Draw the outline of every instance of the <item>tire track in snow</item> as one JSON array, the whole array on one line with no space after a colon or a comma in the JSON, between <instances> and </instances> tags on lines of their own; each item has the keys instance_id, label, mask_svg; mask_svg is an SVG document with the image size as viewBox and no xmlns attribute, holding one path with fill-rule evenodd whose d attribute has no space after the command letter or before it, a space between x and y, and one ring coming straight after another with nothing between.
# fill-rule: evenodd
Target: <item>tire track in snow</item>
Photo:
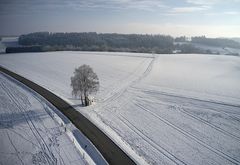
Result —
<instances>
[{"instance_id":1,"label":"tire track in snow","mask_svg":"<svg viewBox=\"0 0 240 165\"><path fill-rule=\"evenodd\" d=\"M135 104L137 106L144 111L148 112L149 113L153 116L157 118L164 123L181 133L187 137L194 140L195 141L199 144L210 150L216 154L226 159L234 164L238 165L239 163L240 165L240 161L239 161L236 159L228 155L221 151L210 146L200 139L194 135L188 132L187 132L179 127L175 125L168 121L169 120L164 119L155 113L149 110L143 106L139 104L136 101Z\"/></svg>"},{"instance_id":2,"label":"tire track in snow","mask_svg":"<svg viewBox=\"0 0 240 165\"><path fill-rule=\"evenodd\" d=\"M44 153L43 157L44 156L48 162L48 164L54 165L52 164L57 164L56 159L53 154L48 147L44 139L41 135L32 121L30 117L24 110L24 109L18 101L12 94L10 90L2 83L1 84L4 90L9 97L17 107L21 113L22 112L23 112L25 119L30 129L38 142L41 147L41 148ZM46 147L49 153L48 155L46 152ZM43 144L40 142L41 140L43 143Z\"/></svg>"},{"instance_id":3,"label":"tire track in snow","mask_svg":"<svg viewBox=\"0 0 240 165\"><path fill-rule=\"evenodd\" d=\"M49 134L53 136L53 138L58 138L54 135L56 134L52 134L49 130L44 124L43 120L40 118L38 119L41 120L41 124L46 132L44 132L45 134L48 138L48 139L52 139L52 137L49 136ZM54 149L58 155L60 159L60 164L64 164L65 165L65 163L62 157L61 156L60 151L58 151L58 149L60 150L60 148L55 148L57 147L54 145L52 145ZM63 152L65 153L64 149ZM41 104L43 105L42 102Z\"/></svg>"},{"instance_id":4,"label":"tire track in snow","mask_svg":"<svg viewBox=\"0 0 240 165\"><path fill-rule=\"evenodd\" d=\"M51 103L44 102L47 101L44 97L40 96L38 96L38 95L34 90L26 88L31 92L35 94L31 95L41 104L44 110L51 118L55 123L56 121L56 120L53 115L48 108L48 106L54 106L52 105L51 104ZM41 124L45 129L47 133L44 132L46 136L50 139L52 139L48 134L52 135L53 138L58 138L54 135L56 134L52 134L49 129L45 126L43 121L41 120L43 119L38 119L42 121ZM51 145L53 146L61 161L60 162L60 163L65 165L65 163L60 153L60 148L56 148L55 145ZM69 155L67 154L66 154L65 150L62 150L62 151L65 155ZM59 129L63 127L61 126L57 127L54 128L59 128ZM68 162L71 162L67 156L66 156L68 160ZM56 107L51 107L54 108ZM76 159L75 161L77 161Z\"/></svg>"},{"instance_id":5,"label":"tire track in snow","mask_svg":"<svg viewBox=\"0 0 240 165\"><path fill-rule=\"evenodd\" d=\"M38 148L40 148L40 147L28 139L26 138L21 134L17 132L12 129L8 129L8 131L10 131L16 134L22 138L23 139L27 141L33 145L34 146ZM6 123L13 122L12 119L6 119L2 120L1 118L1 122ZM4 94L6 95L7 94L5 90L4 90L4 88L2 84L4 80L3 79L0 83L0 87L4 92L5 91ZM12 114L14 114L12 110L11 113ZM20 119L21 121L24 117ZM12 101L11 98L10 101ZM8 94L7 96L9 97ZM15 119L14 121L16 121ZM9 134L8 135L9 137Z\"/></svg>"},{"instance_id":6,"label":"tire track in snow","mask_svg":"<svg viewBox=\"0 0 240 165\"><path fill-rule=\"evenodd\" d=\"M44 110L51 118L55 123L55 120L51 113L50 111L49 113L49 111L46 106L47 106L41 99L34 94L33 96L37 101L38 99L38 101L42 106ZM40 118L38 119L42 121L41 124L44 128L47 133L44 132L46 136L50 139L52 139L49 135L49 134L52 135L53 138L56 138L55 134L52 134L49 130L44 124L43 120ZM60 159L60 163L65 165L65 163L60 153L60 149L61 148L56 148L54 144L53 146ZM63 149L63 153L66 155L65 151ZM32 91L30 92L34 92L36 91ZM60 130L60 127L56 127L59 128ZM69 162L71 161L69 160L68 160ZM29 88L28 90L30 90ZM57 150L59 149L59 151Z\"/></svg>"},{"instance_id":7,"label":"tire track in snow","mask_svg":"<svg viewBox=\"0 0 240 165\"><path fill-rule=\"evenodd\" d=\"M174 155L172 154L164 148L155 142L146 135L140 130L136 127L128 120L123 116L121 114L119 120L131 130L139 136L145 141L158 151L166 157L173 162L178 165L178 164L182 164L187 165L186 163L178 158Z\"/></svg>"},{"instance_id":8,"label":"tire track in snow","mask_svg":"<svg viewBox=\"0 0 240 165\"><path fill-rule=\"evenodd\" d=\"M132 82L131 86L132 85L136 83L136 82L140 82L143 78L147 77L151 71L153 67L154 62L157 60L157 56L153 55L152 59L150 63L145 71L136 81Z\"/></svg>"},{"instance_id":9,"label":"tire track in snow","mask_svg":"<svg viewBox=\"0 0 240 165\"><path fill-rule=\"evenodd\" d=\"M229 132L211 123L206 120L201 118L202 117L197 117L197 116L190 113L186 111L183 107L184 106L179 106L170 104L163 102L162 103L154 102L154 104L161 104L165 105L172 106L176 109L183 113L184 114L207 125L220 132L221 132L226 135L230 136L240 142L240 137ZM219 113L227 115L229 118L233 118L232 119L237 121L240 122L240 119L235 116L230 115L230 114L223 111L214 110L214 109L209 108L207 109L218 113ZM153 101L148 100L148 101L153 102ZM187 98L184 97L184 99L187 99ZM193 98L188 98L188 99L192 99ZM200 102L204 102L203 100ZM161 91L160 94L161 96Z\"/></svg>"},{"instance_id":10,"label":"tire track in snow","mask_svg":"<svg viewBox=\"0 0 240 165\"><path fill-rule=\"evenodd\" d=\"M130 72L130 73L119 80L116 83L112 84L112 87L108 88L109 89L104 92L108 95L108 93L113 93L112 95L110 94L101 102L104 103L111 101L111 99L124 89L131 84L132 80L131 82L125 80L133 79L134 77L145 64L146 63L148 59L144 59L134 70L135 71ZM120 88L118 87L121 86Z\"/></svg>"},{"instance_id":11,"label":"tire track in snow","mask_svg":"<svg viewBox=\"0 0 240 165\"><path fill-rule=\"evenodd\" d=\"M121 97L122 94L127 91L128 88L133 85L140 81L148 75L151 71L154 63L156 59L156 58L157 57L153 56L151 61L146 69L142 75L134 80L129 82L121 88L116 90L118 92L114 92L114 94L110 96L110 97L103 101L102 105L100 105L100 108L104 108L109 105L109 102L112 102L116 100L120 97ZM135 69L137 70L133 73L130 75L134 75L139 69Z\"/></svg>"},{"instance_id":12,"label":"tire track in snow","mask_svg":"<svg viewBox=\"0 0 240 165\"><path fill-rule=\"evenodd\" d=\"M49 154L48 156L45 152L45 146L43 145L42 144L39 140L39 139L33 130L33 129L29 123L28 119L26 117L24 112L24 115L23 115L31 131L38 142L41 148L41 149L45 154L43 156L48 162L48 164L50 164L49 159ZM19 110L20 111L22 112L21 108L22 108L20 104L19 103L11 93L11 92L7 90L9 90L3 83L1 84L4 90L12 101L16 106ZM35 131L37 131L36 129Z\"/></svg>"},{"instance_id":13,"label":"tire track in snow","mask_svg":"<svg viewBox=\"0 0 240 165\"><path fill-rule=\"evenodd\" d=\"M47 144L42 136L36 127L34 123L33 121L32 123L32 119L29 114L25 112L25 108L21 106L23 105L19 103L18 98L14 97L15 95L14 96L11 92L12 97L16 100L17 104L21 107L20 109L24 111L21 111L25 114L26 114L29 119L29 120L36 131L40 138L41 139L42 139L44 145L44 149L45 149L45 145L48 151L51 156L50 156L46 153L48 157L52 158L54 164L57 164L57 160L54 155L49 148ZM9 89L8 89L9 91L11 90Z\"/></svg>"},{"instance_id":14,"label":"tire track in snow","mask_svg":"<svg viewBox=\"0 0 240 165\"><path fill-rule=\"evenodd\" d=\"M19 152L13 143L13 142L9 135L8 130L6 130L6 133L10 142L14 149L18 158L20 161L22 165L24 165L24 164L20 156L19 157Z\"/></svg>"},{"instance_id":15,"label":"tire track in snow","mask_svg":"<svg viewBox=\"0 0 240 165\"><path fill-rule=\"evenodd\" d=\"M194 119L199 121L215 129L215 130L219 130L218 131L223 133L224 134L233 138L240 142L240 137L237 136L223 129L222 128L215 125L211 123L206 120L196 116L197 115L194 115L188 112L182 107L176 107L179 111Z\"/></svg>"},{"instance_id":16,"label":"tire track in snow","mask_svg":"<svg viewBox=\"0 0 240 165\"><path fill-rule=\"evenodd\" d=\"M41 148L36 144L34 143L30 140L26 138L21 134L11 129L8 130L16 134L22 138L23 139L27 141L33 145L34 146L38 148Z\"/></svg>"},{"instance_id":17,"label":"tire track in snow","mask_svg":"<svg viewBox=\"0 0 240 165\"><path fill-rule=\"evenodd\" d=\"M187 116L189 116L189 117L201 122L202 123L203 123L211 127L216 130L218 130L218 131L223 133L224 134L233 138L240 142L240 137L237 136L223 129L222 128L215 125L211 123L206 120L201 118L202 117L197 117L197 116L192 114L188 112L181 106L174 105L163 102L162 103L156 102L155 102L148 100L150 102L156 104L165 105L173 107L175 109L179 110L179 111ZM229 116L230 115L223 112L224 114L230 117L230 118L233 116ZM217 111L219 112L217 113L222 113L222 112Z\"/></svg>"},{"instance_id":18,"label":"tire track in snow","mask_svg":"<svg viewBox=\"0 0 240 165\"><path fill-rule=\"evenodd\" d=\"M167 93L165 92L157 91L149 90L145 90L141 89L143 92L151 94L156 94L166 96L173 97L177 98L190 100L206 103L215 104L223 106L227 106L236 108L240 108L240 105L236 104L235 104L220 102L212 100L205 100L198 98L191 98L186 96L182 96L174 94ZM227 114L228 114L228 113L224 111L220 111L221 112ZM137 90L139 90L139 88L133 87ZM219 111L216 110L212 109L211 110L219 112ZM240 120L239 117L238 120ZM234 114L236 113L231 113ZM238 115L240 115L239 113Z\"/></svg>"}]
</instances>

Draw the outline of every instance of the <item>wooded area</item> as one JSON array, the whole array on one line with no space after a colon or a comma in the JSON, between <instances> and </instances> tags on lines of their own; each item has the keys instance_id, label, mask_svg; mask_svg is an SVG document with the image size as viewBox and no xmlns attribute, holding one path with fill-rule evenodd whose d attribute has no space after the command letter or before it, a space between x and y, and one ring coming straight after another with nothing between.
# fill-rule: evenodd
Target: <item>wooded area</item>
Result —
<instances>
[{"instance_id":1,"label":"wooded area","mask_svg":"<svg viewBox=\"0 0 240 165\"><path fill-rule=\"evenodd\" d=\"M88 33L58 33L40 32L36 32L38 33L33 33L25 35L21 35L19 38L19 44L24 46L35 45L39 45L44 46L45 51L52 50L80 50L87 51L85 50L92 51L117 51L136 52L140 52L153 53L151 52L160 53L171 53L174 47L173 43L174 39L170 36L160 35L151 35L129 34L115 34L117 33L105 34L92 32Z\"/></svg>"},{"instance_id":2,"label":"wooded area","mask_svg":"<svg viewBox=\"0 0 240 165\"><path fill-rule=\"evenodd\" d=\"M225 47L234 48L240 48L240 43L233 40L222 38L206 38L205 36L195 37L188 38L184 36L174 38L168 35L159 35L137 34L128 34L106 33L85 32L83 33L61 33L39 32L19 36L19 47L9 47L6 49L6 53L29 52L56 51L100 51L123 52L152 53L161 54L171 54L174 50L178 50L181 53L193 53L210 54L213 52L194 46L197 44L220 47L224 49Z\"/></svg>"},{"instance_id":3,"label":"wooded area","mask_svg":"<svg viewBox=\"0 0 240 165\"><path fill-rule=\"evenodd\" d=\"M191 42L196 43L198 43L210 46L217 46L225 48L224 47L236 48L240 48L240 43L237 42L233 40L222 38L207 38L204 36L200 36L202 37L193 37L191 38Z\"/></svg>"}]
</instances>

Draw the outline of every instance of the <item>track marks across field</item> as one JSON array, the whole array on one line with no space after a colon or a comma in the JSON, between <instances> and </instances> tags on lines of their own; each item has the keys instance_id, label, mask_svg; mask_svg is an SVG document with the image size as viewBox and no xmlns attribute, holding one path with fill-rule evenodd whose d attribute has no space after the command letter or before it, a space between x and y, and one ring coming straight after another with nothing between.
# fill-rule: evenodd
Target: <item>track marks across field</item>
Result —
<instances>
[{"instance_id":1,"label":"track marks across field","mask_svg":"<svg viewBox=\"0 0 240 165\"><path fill-rule=\"evenodd\" d=\"M11 80L6 76L0 73L0 96L6 100L0 103L4 111L0 115L0 124L3 133L7 135L2 137L8 138L9 143L11 144L14 150L15 154L18 158L18 161L13 157L10 159L22 164L37 164L41 163L54 165L55 164L63 165L67 164L71 164L77 161L81 164L84 164L80 154L65 133L64 128L58 124L47 104L47 103L40 99L36 94L32 93L30 89L23 90L21 86L17 83L10 82ZM9 156L2 159L1 157L0 162L6 164L9 160ZM9 153L3 147L0 154L0 157ZM72 148L71 155L69 155L68 150L62 148ZM20 140L22 144L19 144ZM26 93L31 93L31 95Z\"/></svg>"},{"instance_id":2,"label":"track marks across field","mask_svg":"<svg viewBox=\"0 0 240 165\"><path fill-rule=\"evenodd\" d=\"M220 156L235 164L239 164L240 162L238 159L232 157L218 149L211 147L212 146L206 143L202 140L193 134L189 132L186 131L180 127L175 124L172 123L166 119L165 119L162 117L151 111L147 108L137 103L134 104L139 107L141 109L149 113L153 116L160 120L162 122L171 127L182 134L186 136L186 137L191 139L195 141L201 145L215 153Z\"/></svg>"},{"instance_id":3,"label":"track marks across field","mask_svg":"<svg viewBox=\"0 0 240 165\"><path fill-rule=\"evenodd\" d=\"M24 107L23 107L21 103L19 103L19 98L15 97L13 93L14 90L12 91L9 90L7 86L3 83L1 83L2 88L6 93L12 101L16 106L18 110L17 114L18 113L23 113L25 120L34 136L41 148L41 150L43 153L42 155L48 163L49 164L57 164L57 160L49 148L47 143L45 141L45 139L44 139L32 120L31 116L26 112Z\"/></svg>"}]
</instances>

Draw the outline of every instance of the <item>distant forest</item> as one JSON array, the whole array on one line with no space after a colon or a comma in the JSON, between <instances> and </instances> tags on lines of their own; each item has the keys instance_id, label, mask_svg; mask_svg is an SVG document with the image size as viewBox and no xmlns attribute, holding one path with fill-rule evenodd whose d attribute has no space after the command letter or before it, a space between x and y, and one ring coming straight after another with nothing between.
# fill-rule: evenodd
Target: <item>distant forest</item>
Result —
<instances>
[{"instance_id":1,"label":"distant forest","mask_svg":"<svg viewBox=\"0 0 240 165\"><path fill-rule=\"evenodd\" d=\"M174 38L170 36L160 35L150 35L128 34L114 34L116 33L108 34L99 34L94 32L86 33L57 33L41 32L33 33L25 35L21 35L19 38L19 44L25 46L43 46L44 51L59 50L71 50L94 51L119 51L134 52L153 53L151 52L158 53L171 53L174 47Z\"/></svg>"},{"instance_id":2,"label":"distant forest","mask_svg":"<svg viewBox=\"0 0 240 165\"><path fill-rule=\"evenodd\" d=\"M85 33L59 33L41 32L37 32L20 36L18 41L21 48L17 47L10 47L6 49L6 53L21 52L28 52L51 51L60 51L64 50L81 51L106 51L127 52L150 53L156 53L160 54L165 53L167 54L172 53L176 50L180 53L205 53L209 54L213 53L209 50L205 50L195 47L194 44L196 43L209 46L215 46L225 48L225 47L236 48L240 48L240 43L233 40L221 38L206 38L205 36L197 37L192 37L191 39L187 39L185 36L174 38L168 35L128 34L104 33L97 33L93 32Z\"/></svg>"},{"instance_id":3,"label":"distant forest","mask_svg":"<svg viewBox=\"0 0 240 165\"><path fill-rule=\"evenodd\" d=\"M240 43L233 40L222 38L207 38L204 36L200 36L202 37L193 37L191 38L191 42L195 43L199 43L204 45L213 46L224 47L222 48L226 47L235 48L240 48Z\"/></svg>"}]
</instances>

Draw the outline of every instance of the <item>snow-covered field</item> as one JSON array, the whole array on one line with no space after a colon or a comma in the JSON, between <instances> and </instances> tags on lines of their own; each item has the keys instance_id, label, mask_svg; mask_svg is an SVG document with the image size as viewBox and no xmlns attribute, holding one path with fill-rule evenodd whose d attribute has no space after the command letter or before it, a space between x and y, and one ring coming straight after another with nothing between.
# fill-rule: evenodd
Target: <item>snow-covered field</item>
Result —
<instances>
[{"instance_id":1,"label":"snow-covered field","mask_svg":"<svg viewBox=\"0 0 240 165\"><path fill-rule=\"evenodd\" d=\"M211 55L159 55L126 53L68 52L53 52L49 53L28 53L0 55L0 65L4 66L22 75L47 88L62 97L70 103L75 105L80 102L71 98L70 78L75 68L82 64L89 64L99 76L100 82L100 90L95 98L96 103L88 108L77 107L77 109L96 124L126 151L140 164L232 164L240 164L240 66L240 58L235 56Z\"/></svg>"},{"instance_id":2,"label":"snow-covered field","mask_svg":"<svg viewBox=\"0 0 240 165\"><path fill-rule=\"evenodd\" d=\"M88 154L81 146L83 143L92 149L89 150L96 150L82 134L56 109L37 94L22 85L11 78L0 72L0 164L8 165L17 164L30 164L28 165L37 164L37 165L44 164L48 164L52 165L56 164L70 164L72 165L94 163L94 160L89 156L94 154L94 152ZM79 138L77 139L73 134L77 134ZM99 151L95 151L95 159L97 157L96 154Z\"/></svg>"},{"instance_id":3,"label":"snow-covered field","mask_svg":"<svg viewBox=\"0 0 240 165\"><path fill-rule=\"evenodd\" d=\"M84 164L82 157L78 152L70 139L67 135L63 126L62 126L54 120L52 110L47 105L32 94L8 79L0 72L0 110L0 129L0 160L1 164L50 164Z\"/></svg>"}]
</instances>

